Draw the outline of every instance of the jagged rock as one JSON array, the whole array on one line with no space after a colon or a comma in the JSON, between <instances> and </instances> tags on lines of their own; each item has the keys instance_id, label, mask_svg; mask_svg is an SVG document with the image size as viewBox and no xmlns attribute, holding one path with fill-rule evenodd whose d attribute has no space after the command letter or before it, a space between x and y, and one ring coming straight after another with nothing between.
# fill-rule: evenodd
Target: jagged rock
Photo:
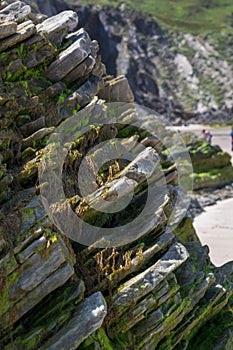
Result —
<instances>
[{"instance_id":1,"label":"jagged rock","mask_svg":"<svg viewBox=\"0 0 233 350\"><path fill-rule=\"evenodd\" d=\"M36 304L46 295L63 283L73 274L72 262L70 260L68 251L61 239L59 239L48 248L44 247L36 253L36 247L34 244L34 254L30 255L28 259L20 266L19 270L16 269L13 274L10 274L5 283L6 292L1 303L1 318L2 328L7 328L11 324L21 317Z\"/></svg>"},{"instance_id":2,"label":"jagged rock","mask_svg":"<svg viewBox=\"0 0 233 350\"><path fill-rule=\"evenodd\" d=\"M122 171L121 176L125 176L136 181L140 183L142 179L149 178L153 173L160 160L159 156L158 155L155 151L155 150L150 147L148 147L138 155L126 168Z\"/></svg>"},{"instance_id":3,"label":"jagged rock","mask_svg":"<svg viewBox=\"0 0 233 350\"><path fill-rule=\"evenodd\" d=\"M46 349L54 350L60 348L58 349L63 349L69 347L70 349L74 349L78 347L82 342L82 341L99 328L100 328L107 313L107 306L105 300L100 292L97 292L89 297L79 304L75 313L72 318L67 325L58 332L45 346Z\"/></svg>"},{"instance_id":4,"label":"jagged rock","mask_svg":"<svg viewBox=\"0 0 233 350\"><path fill-rule=\"evenodd\" d=\"M96 63L94 58L90 55L82 62L82 63L75 68L69 73L65 76L64 81L66 84L70 84L77 80L83 78L81 77L87 76L91 73L94 67L95 63Z\"/></svg>"},{"instance_id":5,"label":"jagged rock","mask_svg":"<svg viewBox=\"0 0 233 350\"><path fill-rule=\"evenodd\" d=\"M2 255L2 254L7 247L7 243L3 236L1 229L1 226L0 229L0 255Z\"/></svg>"},{"instance_id":6,"label":"jagged rock","mask_svg":"<svg viewBox=\"0 0 233 350\"><path fill-rule=\"evenodd\" d=\"M56 82L64 78L68 73L85 60L90 53L90 40L88 34L84 30L80 30L77 34L76 41L70 46L65 50L59 54L58 58L49 66L45 76L53 82Z\"/></svg>"},{"instance_id":7,"label":"jagged rock","mask_svg":"<svg viewBox=\"0 0 233 350\"><path fill-rule=\"evenodd\" d=\"M13 177L11 175L7 174L7 175L3 177L0 181L0 192L2 192L12 183L13 179Z\"/></svg>"},{"instance_id":8,"label":"jagged rock","mask_svg":"<svg viewBox=\"0 0 233 350\"><path fill-rule=\"evenodd\" d=\"M31 69L43 63L50 62L50 61L56 54L55 47L46 39L44 35L40 34L37 34L30 38L24 42L24 47L25 53L23 58L23 62L27 67L27 68Z\"/></svg>"},{"instance_id":9,"label":"jagged rock","mask_svg":"<svg viewBox=\"0 0 233 350\"><path fill-rule=\"evenodd\" d=\"M67 34L77 27L78 21L78 17L76 12L72 11L65 11L57 15L49 18L44 21L40 24L37 25L37 30L39 33L43 33L47 38L57 46L61 46L60 45Z\"/></svg>"},{"instance_id":10,"label":"jagged rock","mask_svg":"<svg viewBox=\"0 0 233 350\"><path fill-rule=\"evenodd\" d=\"M4 21L9 22L13 21L14 22L21 23L31 12L31 7L27 5L20 1L16 1L16 2L10 4L6 7L1 10L0 11L0 21Z\"/></svg>"},{"instance_id":11,"label":"jagged rock","mask_svg":"<svg viewBox=\"0 0 233 350\"><path fill-rule=\"evenodd\" d=\"M150 292L155 289L158 284L170 273L174 270L178 268L188 257L188 253L184 247L180 244L174 244L169 250L163 257L163 258L142 273L137 276L123 285L120 290L113 298L113 305L121 310L126 307L128 307Z\"/></svg>"},{"instance_id":12,"label":"jagged rock","mask_svg":"<svg viewBox=\"0 0 233 350\"><path fill-rule=\"evenodd\" d=\"M9 22L5 23L0 23L0 39L6 38L7 37L15 33L16 33L17 29L17 24L14 22Z\"/></svg>"},{"instance_id":13,"label":"jagged rock","mask_svg":"<svg viewBox=\"0 0 233 350\"><path fill-rule=\"evenodd\" d=\"M0 52L1 52L19 43L20 43L31 36L36 32L36 28L32 21L28 20L30 21L23 22L23 23L18 25L17 28L17 32L9 37L1 40L0 43Z\"/></svg>"}]
</instances>

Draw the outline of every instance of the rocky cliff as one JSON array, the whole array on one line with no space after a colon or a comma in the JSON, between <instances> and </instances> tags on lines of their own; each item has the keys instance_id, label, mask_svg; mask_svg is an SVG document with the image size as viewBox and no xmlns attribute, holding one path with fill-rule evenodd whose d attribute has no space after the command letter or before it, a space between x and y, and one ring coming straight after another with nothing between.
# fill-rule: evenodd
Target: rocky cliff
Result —
<instances>
[{"instance_id":1,"label":"rocky cliff","mask_svg":"<svg viewBox=\"0 0 233 350\"><path fill-rule=\"evenodd\" d=\"M111 74L125 74L134 93L136 102L166 114L172 121L178 123L180 119L211 123L231 122L233 104L232 99L233 77L232 54L232 34L222 33L215 33L207 35L195 35L188 33L183 33L160 26L155 19L149 16L145 17L132 10L125 5L120 5L116 8L107 6L82 6L76 1L68 0L68 4L80 13L80 23L87 28L91 36L96 38L100 44L103 61Z\"/></svg>"},{"instance_id":2,"label":"rocky cliff","mask_svg":"<svg viewBox=\"0 0 233 350\"><path fill-rule=\"evenodd\" d=\"M105 67L101 61L98 44L79 23L77 13L70 10L46 19L38 13L31 13L31 7L19 1L8 4L4 0L0 12L0 111L1 133L0 156L0 248L1 286L0 315L1 349L164 349L231 349L232 342L232 263L227 264L221 268L214 268L208 257L208 248L200 245L188 217L183 218L173 233L169 228L169 221L179 195L178 165L163 152L166 141L143 129L155 119L148 113L140 125L132 125L132 118L138 115L133 103L133 95L126 78L122 75L115 78L106 74ZM143 232L140 220L136 226L136 238L111 247L105 239L104 245L85 245L86 235L82 236L82 230L86 222L92 224L96 230L112 227L116 230L139 215L148 194L148 188L157 190L163 185L167 190L156 195L157 211L147 209L143 223L147 225ZM98 170L96 160L99 154L97 144L110 140L116 156ZM121 213L106 215L104 209L108 209L116 196L125 198L129 190L135 192L131 203ZM91 193L81 197L77 173L84 157L90 165L90 172L84 173ZM107 122L115 110L106 106L109 101L116 104L116 109L122 116L124 123ZM55 193L51 201L46 204L44 199L53 187L54 179L64 189ZM73 237L68 231L72 225L71 213L82 219L82 225L73 226L77 235ZM125 144L132 153L132 158L120 161L121 149ZM61 159L65 162L59 170L60 180L56 178L55 168ZM74 139L68 143L63 132L71 131ZM51 173L41 166L49 162ZM70 150L62 156L67 143ZM58 228L62 217L63 232ZM159 173L153 174L159 162ZM114 143L116 136L121 140L119 144ZM86 132L80 135L82 127ZM43 181L43 176L51 181ZM62 124L67 128L59 129ZM54 148L60 151L53 153ZM89 152L93 147L94 153Z\"/></svg>"}]
</instances>

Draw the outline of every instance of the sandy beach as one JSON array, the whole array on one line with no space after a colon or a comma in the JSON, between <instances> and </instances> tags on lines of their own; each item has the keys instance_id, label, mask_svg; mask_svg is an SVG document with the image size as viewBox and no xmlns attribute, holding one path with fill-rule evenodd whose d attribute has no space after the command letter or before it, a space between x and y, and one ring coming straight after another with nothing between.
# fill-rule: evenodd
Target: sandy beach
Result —
<instances>
[{"instance_id":1,"label":"sandy beach","mask_svg":"<svg viewBox=\"0 0 233 350\"><path fill-rule=\"evenodd\" d=\"M233 198L220 201L215 205L205 208L205 211L194 219L194 226L202 244L204 245L208 245L210 250L210 256L211 260L216 266L220 266L229 261L233 261ZM231 151L231 146L229 134L230 132L230 127L221 127L219 128L207 127L203 125L196 125L192 124L187 127L183 126L176 128L182 131L192 131L201 136L202 129L207 129L213 134L213 140L212 144L217 144L225 151L232 155L232 164L233 162L233 155Z\"/></svg>"},{"instance_id":2,"label":"sandy beach","mask_svg":"<svg viewBox=\"0 0 233 350\"><path fill-rule=\"evenodd\" d=\"M220 266L229 261L233 261L233 198L222 201L219 201L216 205L205 208L205 212L195 218L194 222L194 226L197 232L198 236L200 240L203 245L208 245L210 250L210 256L211 260L216 266Z\"/></svg>"}]
</instances>

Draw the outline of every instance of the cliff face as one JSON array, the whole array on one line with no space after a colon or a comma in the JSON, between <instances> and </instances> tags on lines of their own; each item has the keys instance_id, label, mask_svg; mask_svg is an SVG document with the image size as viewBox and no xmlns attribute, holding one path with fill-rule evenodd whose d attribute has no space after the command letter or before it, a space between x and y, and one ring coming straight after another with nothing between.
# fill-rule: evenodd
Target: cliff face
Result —
<instances>
[{"instance_id":1,"label":"cliff face","mask_svg":"<svg viewBox=\"0 0 233 350\"><path fill-rule=\"evenodd\" d=\"M177 166L162 153L164 141L142 129L155 118L149 114L137 127L132 127L132 119L136 114L132 91L125 76L114 77L106 75L105 67L101 61L97 42L91 39L86 30L79 27L78 16L74 11L65 11L56 16L46 19L38 14L32 14L30 6L18 1L6 8L4 3L0 12L0 63L1 67L0 90L1 143L0 148L0 245L1 289L0 316L1 348L6 349L151 349L187 349L200 348L198 339L208 339L206 348L219 349L229 349L232 343L231 323L232 319L232 263L217 269L209 261L207 247L201 247L188 217L183 218L176 230L177 235L169 230L168 223L179 195ZM83 226L75 226L75 233L82 236L84 222L91 223L96 228L117 228L135 218L138 214L148 194L148 187L158 189L162 176L167 191L156 197L157 211L148 210L144 218L146 229L140 233L141 223L136 226L138 239L111 246L86 246L66 232L72 225L69 208L83 220ZM57 192L49 205L54 218L62 217L63 235L49 214L44 199L51 189L56 173L51 173L51 183L38 181L38 167L44 176L49 174L39 166L48 160L52 170L60 160L67 142L63 142L55 159L52 152L59 129L73 114L72 124L65 124L74 137L59 174L65 195L65 200ZM99 212L94 208L108 209L114 196L124 197L133 188L134 194L132 202L123 213L115 215ZM116 156L97 171L95 162L98 151L97 144L110 140ZM84 156L91 165L89 173L85 173L91 194L81 197L77 173ZM113 110L108 111L106 101L120 102L116 109L122 114L124 123L103 123L102 113L108 121ZM120 150L125 144L132 153L132 158L120 161ZM159 161L161 165L160 173L152 174ZM51 134L55 137L54 142L45 147ZM213 328L216 322L219 326L211 335L208 330ZM115 144L115 137L121 138L120 144ZM80 135L80 128L85 128L85 134ZM60 141L66 136L61 132ZM216 345L216 334L220 341ZM88 153L94 147L94 154Z\"/></svg>"},{"instance_id":2,"label":"cliff face","mask_svg":"<svg viewBox=\"0 0 233 350\"><path fill-rule=\"evenodd\" d=\"M186 34L161 28L153 18L142 16L122 5L116 8L105 6L81 6L70 0L71 6L80 13L80 23L87 28L91 36L97 38L100 44L102 57L109 73L116 74L125 74L134 93L136 102L166 114L174 122L178 122L178 118L202 122L213 122L230 121L232 117L232 89L233 83L232 58L232 35L223 33L211 34L206 36Z\"/></svg>"}]
</instances>

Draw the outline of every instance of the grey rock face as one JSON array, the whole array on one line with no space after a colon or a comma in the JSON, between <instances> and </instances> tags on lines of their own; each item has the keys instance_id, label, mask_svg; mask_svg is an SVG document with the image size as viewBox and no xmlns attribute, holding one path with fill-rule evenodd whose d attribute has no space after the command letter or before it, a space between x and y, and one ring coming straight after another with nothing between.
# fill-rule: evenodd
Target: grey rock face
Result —
<instances>
[{"instance_id":1,"label":"grey rock face","mask_svg":"<svg viewBox=\"0 0 233 350\"><path fill-rule=\"evenodd\" d=\"M58 349L75 349L92 333L99 328L100 328L107 313L107 305L105 300L100 292L97 292L90 296L80 303L73 317L66 326L59 331L54 337L52 337L49 343L47 343L43 349L53 350Z\"/></svg>"},{"instance_id":2,"label":"grey rock face","mask_svg":"<svg viewBox=\"0 0 233 350\"><path fill-rule=\"evenodd\" d=\"M193 123L198 119L200 123L214 123L230 121L232 114L232 84L233 70L231 58L232 52L232 35L222 33L218 36L212 34L204 36L165 30L151 17L146 17L119 5L116 9L109 6L85 6L72 2L73 8L78 11L81 25L88 28L90 35L96 38L100 44L102 57L109 73L116 75L125 74L133 91L136 102L164 114L174 122L180 123L182 119L191 119ZM222 42L228 43L223 47Z\"/></svg>"},{"instance_id":3,"label":"grey rock face","mask_svg":"<svg viewBox=\"0 0 233 350\"><path fill-rule=\"evenodd\" d=\"M114 305L121 308L128 306L133 302L135 302L147 294L151 291L170 273L175 269L179 267L188 257L188 253L182 245L176 244L170 248L170 249L164 256L161 260L160 260L153 266L146 270L141 274L130 280L124 285L119 293L114 296Z\"/></svg>"}]
</instances>

